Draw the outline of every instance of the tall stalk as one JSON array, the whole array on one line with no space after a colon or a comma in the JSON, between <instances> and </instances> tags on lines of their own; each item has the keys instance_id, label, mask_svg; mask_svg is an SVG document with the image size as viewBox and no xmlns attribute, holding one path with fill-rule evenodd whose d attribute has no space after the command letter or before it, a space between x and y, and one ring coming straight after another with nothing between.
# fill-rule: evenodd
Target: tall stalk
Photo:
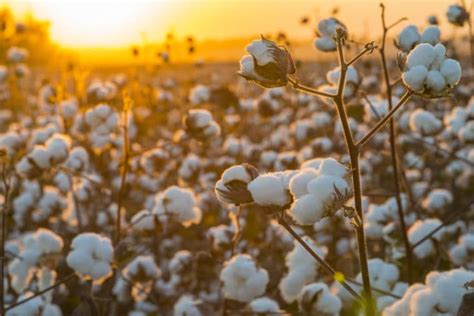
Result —
<instances>
[{"instance_id":1,"label":"tall stalk","mask_svg":"<svg viewBox=\"0 0 474 316\"><path fill-rule=\"evenodd\" d=\"M391 158L393 177L393 184L395 191L395 195L397 207L397 211L400 223L407 261L407 275L409 284L411 284L413 280L413 274L412 276L413 268L412 251L408 237L406 224L403 212L403 207L401 199L400 171L397 152L395 123L393 117L389 121L389 138ZM386 96L389 110L393 110L392 91L392 87L388 69L385 51L387 34L390 28L396 24L393 24L387 28L385 16L385 6L381 3L381 17L383 30L382 41L381 45L379 49L385 84Z\"/></svg>"},{"instance_id":2,"label":"tall stalk","mask_svg":"<svg viewBox=\"0 0 474 316\"><path fill-rule=\"evenodd\" d=\"M7 164L6 159L4 163L2 163L1 178L4 190L4 197L3 206L1 212L1 217L2 227L0 249L0 311L0 315L4 315L5 309L4 300L5 290L4 286L5 272L5 263L6 259L5 252L5 245L8 234L7 233L7 220L8 210L10 201L10 181L8 178ZM5 158L6 158L6 153L0 151L0 159Z\"/></svg>"}]
</instances>

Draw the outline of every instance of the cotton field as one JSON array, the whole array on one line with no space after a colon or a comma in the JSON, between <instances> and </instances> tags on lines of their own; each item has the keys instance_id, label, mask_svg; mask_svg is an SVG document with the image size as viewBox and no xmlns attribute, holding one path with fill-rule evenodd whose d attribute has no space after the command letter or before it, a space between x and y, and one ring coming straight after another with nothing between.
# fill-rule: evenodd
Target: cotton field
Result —
<instances>
[{"instance_id":1,"label":"cotton field","mask_svg":"<svg viewBox=\"0 0 474 316\"><path fill-rule=\"evenodd\" d=\"M0 50L0 146L1 274L0 315L13 316L108 315L145 316L149 315L200 316L226 315L405 316L474 316L474 44L470 6L463 1L444 8L444 15L426 15L424 21L388 18L389 7L374 2L381 36L362 40L353 36L351 21L340 18L336 10L319 19L304 17L300 23L313 32L312 50L325 60L307 63L294 53L290 34L256 36L240 48L241 59L229 64L198 61L192 64L172 63L176 55L170 44L157 55L161 67L154 71L151 61L106 71L71 63L66 66L54 62L42 67L32 61L41 56L25 39L34 31L14 20L3 21ZM135 46L131 53L138 62L144 52ZM188 37L188 54L195 54L195 41Z\"/></svg>"}]
</instances>

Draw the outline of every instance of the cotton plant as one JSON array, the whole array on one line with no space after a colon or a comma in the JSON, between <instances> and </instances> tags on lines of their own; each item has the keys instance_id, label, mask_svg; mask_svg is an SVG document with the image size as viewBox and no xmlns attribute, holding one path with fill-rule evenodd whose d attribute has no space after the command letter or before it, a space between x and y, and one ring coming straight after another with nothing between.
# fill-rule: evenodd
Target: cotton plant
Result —
<instances>
[{"instance_id":1,"label":"cotton plant","mask_svg":"<svg viewBox=\"0 0 474 316\"><path fill-rule=\"evenodd\" d=\"M319 315L338 316L342 310L342 303L339 297L331 293L329 287L324 283L312 283L303 287L298 297L298 304L301 310L308 315Z\"/></svg>"},{"instance_id":2,"label":"cotton plant","mask_svg":"<svg viewBox=\"0 0 474 316\"><path fill-rule=\"evenodd\" d=\"M349 99L355 96L361 83L361 79L359 74L355 67L349 66L347 70L344 87L343 94L346 99ZM331 94L335 94L337 91L338 82L340 77L341 72L339 67L336 67L328 72L326 75L326 79L328 83L327 85L323 85L318 88L322 91Z\"/></svg>"},{"instance_id":3,"label":"cotton plant","mask_svg":"<svg viewBox=\"0 0 474 316\"><path fill-rule=\"evenodd\" d=\"M218 123L214 122L212 115L209 111L202 109L193 109L188 111L187 115L183 118L183 122L185 126L185 131L188 136L203 141L209 140L219 136L221 132L221 128Z\"/></svg>"},{"instance_id":4,"label":"cotton plant","mask_svg":"<svg viewBox=\"0 0 474 316\"><path fill-rule=\"evenodd\" d=\"M444 126L441 121L434 115L430 112L421 109L417 109L411 113L409 122L409 126L412 131L423 136L435 135L441 132Z\"/></svg>"},{"instance_id":5,"label":"cotton plant","mask_svg":"<svg viewBox=\"0 0 474 316\"><path fill-rule=\"evenodd\" d=\"M446 233L444 229L439 230L430 238L426 240L422 241L422 239L429 234L435 229L441 226L441 220L434 218L430 218L432 219L418 220L409 228L408 233L408 237L412 245L421 242L417 247L413 249L413 253L417 258L422 259L426 258L434 254L435 249L435 245L433 240L440 241Z\"/></svg>"},{"instance_id":6,"label":"cotton plant","mask_svg":"<svg viewBox=\"0 0 474 316\"><path fill-rule=\"evenodd\" d=\"M463 267L467 269L472 270L474 263L473 257L474 251L474 235L470 232L459 237L457 244L452 247L449 251L449 256L452 263L456 266Z\"/></svg>"},{"instance_id":7,"label":"cotton plant","mask_svg":"<svg viewBox=\"0 0 474 316\"><path fill-rule=\"evenodd\" d=\"M337 45L334 39L336 37L338 29L343 29L347 34L347 28L342 22L332 16L331 18L323 19L318 23L316 33L317 38L315 39L314 44L315 48L323 52L329 52L336 51Z\"/></svg>"}]
</instances>

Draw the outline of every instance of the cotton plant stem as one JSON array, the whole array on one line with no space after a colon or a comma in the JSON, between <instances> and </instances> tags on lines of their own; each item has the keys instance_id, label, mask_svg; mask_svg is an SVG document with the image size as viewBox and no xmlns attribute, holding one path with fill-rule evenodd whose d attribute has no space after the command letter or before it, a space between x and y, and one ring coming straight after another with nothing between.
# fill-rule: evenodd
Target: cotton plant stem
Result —
<instances>
[{"instance_id":1,"label":"cotton plant stem","mask_svg":"<svg viewBox=\"0 0 474 316\"><path fill-rule=\"evenodd\" d=\"M405 103L410 99L413 94L413 92L409 91L407 91L401 98L398 103L397 105L396 105L373 127L372 128L362 139L358 141L356 145L357 147L361 147L367 143L379 130L385 126L388 122Z\"/></svg>"},{"instance_id":2,"label":"cotton plant stem","mask_svg":"<svg viewBox=\"0 0 474 316\"><path fill-rule=\"evenodd\" d=\"M345 107L344 98L344 91L347 68L347 63L345 62L343 50L343 39L342 35L338 34L337 39L337 47L340 71L337 94L334 100L341 123L347 149L349 153L351 164L353 184L353 192L355 208L358 216L360 220L360 224L355 228L358 246L360 272L362 277L365 301L365 310L367 316L375 316L375 308L372 294L368 264L367 244L366 244L363 220L362 193L359 162L359 148L354 142Z\"/></svg>"},{"instance_id":3,"label":"cotton plant stem","mask_svg":"<svg viewBox=\"0 0 474 316\"><path fill-rule=\"evenodd\" d=\"M292 85L293 89L299 91L315 96L330 98L334 98L335 96L336 95L328 93L320 91L319 91L310 87L305 86L300 84L297 79L288 76L288 82Z\"/></svg>"},{"instance_id":4,"label":"cotton plant stem","mask_svg":"<svg viewBox=\"0 0 474 316\"><path fill-rule=\"evenodd\" d=\"M395 196L398 214L407 261L407 271L408 283L411 284L413 280L413 269L412 252L407 232L407 226L405 220L401 198L400 171L397 151L396 146L396 131L393 116L389 120L389 139L393 177L393 184L395 191ZM381 48L379 50L386 89L386 95L389 111L393 109L392 94L392 90L385 52L387 34L389 29L386 25L385 14L385 8L383 4L381 6L381 16L383 31Z\"/></svg>"}]
</instances>

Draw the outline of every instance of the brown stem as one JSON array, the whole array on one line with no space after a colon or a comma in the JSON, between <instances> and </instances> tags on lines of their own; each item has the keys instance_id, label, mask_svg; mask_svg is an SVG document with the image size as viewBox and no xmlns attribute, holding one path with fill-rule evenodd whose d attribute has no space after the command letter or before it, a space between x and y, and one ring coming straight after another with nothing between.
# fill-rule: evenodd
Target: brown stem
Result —
<instances>
[{"instance_id":1,"label":"brown stem","mask_svg":"<svg viewBox=\"0 0 474 316\"><path fill-rule=\"evenodd\" d=\"M3 163L2 166L2 173L1 173L4 190L4 198L1 217L2 224L2 228L0 248L0 303L0 315L4 315L4 302L5 290L4 286L5 272L5 264L6 260L5 251L5 245L8 234L7 233L7 220L8 210L10 201L10 182L7 178L7 163Z\"/></svg>"},{"instance_id":2,"label":"brown stem","mask_svg":"<svg viewBox=\"0 0 474 316\"><path fill-rule=\"evenodd\" d=\"M413 92L409 91L407 91L402 97L397 105L396 105L374 126L361 140L356 143L357 147L361 147L367 143L378 131L386 125L386 124L396 113L410 98L413 94Z\"/></svg>"},{"instance_id":3,"label":"brown stem","mask_svg":"<svg viewBox=\"0 0 474 316\"><path fill-rule=\"evenodd\" d=\"M391 160L393 172L393 185L395 189L395 195L397 207L397 211L400 223L407 261L407 275L409 284L411 284L413 278L412 274L413 270L412 252L407 232L407 227L403 212L403 206L401 200L401 188L399 176L400 171L396 146L396 133L394 120L392 115L389 120L389 124L390 138L389 142L390 144ZM385 52L387 34L390 27L386 27L385 12L385 8L382 4L381 9L381 16L383 29L382 42L380 49L379 48L386 89L386 95L389 111L393 109L392 96L392 89Z\"/></svg>"},{"instance_id":4,"label":"brown stem","mask_svg":"<svg viewBox=\"0 0 474 316\"><path fill-rule=\"evenodd\" d=\"M337 38L337 47L340 70L337 95L334 99L343 130L347 149L350 155L351 167L353 171L353 188L355 208L358 216L360 220L360 224L355 228L358 245L360 271L362 276L365 300L366 301L365 308L367 316L375 316L375 308L372 296L368 263L367 246L365 236L363 221L362 193L359 163L359 148L354 142L347 115L344 102L344 90L347 67L344 57L343 48L343 36L339 34Z\"/></svg>"},{"instance_id":5,"label":"brown stem","mask_svg":"<svg viewBox=\"0 0 474 316\"><path fill-rule=\"evenodd\" d=\"M300 84L297 79L288 76L288 81L292 86L294 90L301 91L311 95L317 96L330 98L334 98L336 96L335 95L317 90Z\"/></svg>"}]
</instances>

